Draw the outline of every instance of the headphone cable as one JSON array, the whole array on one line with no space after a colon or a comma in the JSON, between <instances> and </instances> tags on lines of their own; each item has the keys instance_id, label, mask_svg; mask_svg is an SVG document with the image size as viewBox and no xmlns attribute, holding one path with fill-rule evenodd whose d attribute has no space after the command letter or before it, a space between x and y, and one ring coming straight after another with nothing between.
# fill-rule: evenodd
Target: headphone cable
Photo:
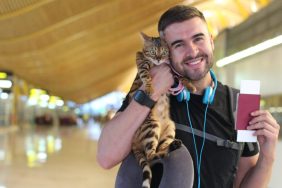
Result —
<instances>
[{"instance_id":1,"label":"headphone cable","mask_svg":"<svg viewBox=\"0 0 282 188\"><path fill-rule=\"evenodd\" d=\"M196 142L195 135L193 127L190 116L189 107L189 103L190 102L186 101L187 111L188 118L190 126L192 131L194 146L195 151L196 155L197 172L198 178L198 188L200 188L201 180L200 172L202 156L203 151L205 143L206 135L206 120L207 112L209 104L209 102L206 106L204 115L204 119L203 134L203 139L201 148L199 156L198 153L197 146Z\"/></svg>"}]
</instances>

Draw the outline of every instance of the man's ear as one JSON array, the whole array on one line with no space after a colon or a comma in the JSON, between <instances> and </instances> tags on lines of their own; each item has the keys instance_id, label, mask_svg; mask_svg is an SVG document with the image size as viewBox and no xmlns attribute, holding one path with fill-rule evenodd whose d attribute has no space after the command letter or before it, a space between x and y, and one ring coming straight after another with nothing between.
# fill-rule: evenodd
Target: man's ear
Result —
<instances>
[{"instance_id":1,"label":"man's ear","mask_svg":"<svg viewBox=\"0 0 282 188\"><path fill-rule=\"evenodd\" d=\"M160 37L163 41L164 39L164 31L160 31L159 34Z\"/></svg>"},{"instance_id":2,"label":"man's ear","mask_svg":"<svg viewBox=\"0 0 282 188\"><path fill-rule=\"evenodd\" d=\"M213 51L214 49L214 40L212 34L210 34L210 41L212 49Z\"/></svg>"}]
</instances>

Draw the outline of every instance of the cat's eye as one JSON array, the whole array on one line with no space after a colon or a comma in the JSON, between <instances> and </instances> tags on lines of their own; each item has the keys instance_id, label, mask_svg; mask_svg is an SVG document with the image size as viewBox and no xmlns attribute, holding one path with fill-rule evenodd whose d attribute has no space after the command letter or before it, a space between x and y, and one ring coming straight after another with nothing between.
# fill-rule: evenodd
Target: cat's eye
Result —
<instances>
[{"instance_id":1,"label":"cat's eye","mask_svg":"<svg viewBox=\"0 0 282 188\"><path fill-rule=\"evenodd\" d=\"M150 49L149 52L152 56L153 55L156 53L157 49L158 48L154 47Z\"/></svg>"},{"instance_id":2,"label":"cat's eye","mask_svg":"<svg viewBox=\"0 0 282 188\"><path fill-rule=\"evenodd\" d=\"M164 55L168 55L168 50L164 49L162 51L163 56Z\"/></svg>"}]
</instances>

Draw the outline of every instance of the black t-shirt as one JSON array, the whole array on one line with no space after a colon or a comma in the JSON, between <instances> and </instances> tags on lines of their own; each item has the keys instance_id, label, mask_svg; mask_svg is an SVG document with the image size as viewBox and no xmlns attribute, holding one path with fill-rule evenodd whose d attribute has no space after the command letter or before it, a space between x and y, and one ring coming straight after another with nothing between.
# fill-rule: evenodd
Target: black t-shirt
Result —
<instances>
[{"instance_id":1,"label":"black t-shirt","mask_svg":"<svg viewBox=\"0 0 282 188\"><path fill-rule=\"evenodd\" d=\"M238 150L217 146L215 142L210 141L206 139L204 144L204 148L202 153L201 168L200 174L201 178L201 188L232 188L233 186L234 176L237 170L238 158ZM231 120L232 118L232 112L227 87L218 82L218 86L215 95L213 104L208 107L206 119L206 133L214 135L223 139L227 139L232 141L236 141L236 131L234 130L234 126ZM206 110L206 105L202 103L202 96L198 95L192 94L189 102L188 102L191 121L193 128L203 131L205 108ZM188 119L187 108L186 102L178 102L174 96L170 96L170 108L171 118L174 122L185 125L190 126ZM176 138L181 139L183 143L189 151L194 161L194 187L196 188L198 179L196 168L197 168L195 147L192 134L181 130L176 129ZM248 150L250 148L245 146L241 156L252 156L258 153L258 146L255 142L253 151ZM199 155L202 145L202 137L195 136L196 143ZM128 104L128 97L127 97L119 111L123 111Z\"/></svg>"}]
</instances>

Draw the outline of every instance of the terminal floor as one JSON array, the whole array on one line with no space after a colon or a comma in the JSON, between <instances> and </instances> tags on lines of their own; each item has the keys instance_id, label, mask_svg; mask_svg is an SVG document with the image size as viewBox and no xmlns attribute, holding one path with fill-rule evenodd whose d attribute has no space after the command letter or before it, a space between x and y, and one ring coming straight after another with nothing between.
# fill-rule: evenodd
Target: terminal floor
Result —
<instances>
[{"instance_id":1,"label":"terminal floor","mask_svg":"<svg viewBox=\"0 0 282 188\"><path fill-rule=\"evenodd\" d=\"M118 167L108 170L100 168L96 161L97 139L101 130L99 125L94 123L90 125L77 127L55 127L37 126L26 125L20 128L15 126L5 127L0 127L0 188L89 188L113 188L116 174ZM277 188L281 187L282 181L281 175L282 161L282 142L280 139L277 149L277 155L271 181L269 185L270 188Z\"/></svg>"},{"instance_id":2,"label":"terminal floor","mask_svg":"<svg viewBox=\"0 0 282 188\"><path fill-rule=\"evenodd\" d=\"M48 127L33 127L27 126L21 130L14 128L0 131L0 188L86 188L110 188L114 187L115 176L117 169L107 170L102 169L96 162L97 137L101 128L97 125L81 127L64 127L60 128Z\"/></svg>"}]
</instances>

